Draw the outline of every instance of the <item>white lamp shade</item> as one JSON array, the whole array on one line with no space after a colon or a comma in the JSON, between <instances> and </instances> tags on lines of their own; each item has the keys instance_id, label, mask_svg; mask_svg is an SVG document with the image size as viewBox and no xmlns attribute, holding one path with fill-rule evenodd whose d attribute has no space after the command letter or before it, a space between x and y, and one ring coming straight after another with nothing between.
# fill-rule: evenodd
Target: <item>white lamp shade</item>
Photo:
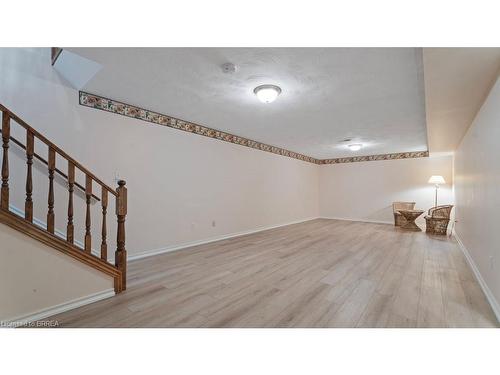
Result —
<instances>
[{"instance_id":1,"label":"white lamp shade","mask_svg":"<svg viewBox=\"0 0 500 375\"><path fill-rule=\"evenodd\" d=\"M445 184L445 181L443 177L438 175L435 175L431 176L428 182L428 183L433 184L437 184L437 185L441 184Z\"/></svg>"}]
</instances>

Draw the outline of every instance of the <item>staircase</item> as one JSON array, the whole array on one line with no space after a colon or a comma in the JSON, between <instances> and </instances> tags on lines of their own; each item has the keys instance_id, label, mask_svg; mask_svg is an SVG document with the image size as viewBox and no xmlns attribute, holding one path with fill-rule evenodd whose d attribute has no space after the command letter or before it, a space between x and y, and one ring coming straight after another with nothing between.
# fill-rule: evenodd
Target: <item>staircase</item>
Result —
<instances>
[{"instance_id":1,"label":"staircase","mask_svg":"<svg viewBox=\"0 0 500 375\"><path fill-rule=\"evenodd\" d=\"M118 186L115 190L104 183L91 172L50 141L7 108L0 104L0 110L2 114L2 124L1 128L3 155L1 170L1 177L0 222L9 226L105 274L113 277L115 293L120 293L126 289L125 219L127 212L127 189L123 180L118 181ZM9 148L11 144L24 150L26 157L26 191L25 208L23 217L10 210L9 193ZM33 214L33 176L32 171L34 158L47 166L48 178L47 220L45 229L34 223ZM68 200L62 204L67 204L67 221L65 238L55 231L55 211L54 177L56 173L67 182ZM114 264L108 262L107 228L106 219L109 195L114 196L116 200L117 227L116 232L117 243ZM75 231L73 219L74 213L74 188L81 190L85 196L85 232L84 241L80 247L75 240ZM91 216L91 199L101 202L102 216L102 223L100 243L100 252L92 251ZM14 124L21 127L26 131L26 142L24 143L11 136L11 128ZM48 155L48 161L34 152L35 138L47 147ZM64 160L67 168L65 172L56 167L56 155ZM80 171L85 177L84 186L75 181L75 170ZM100 186L100 196L93 194L93 184Z\"/></svg>"}]
</instances>

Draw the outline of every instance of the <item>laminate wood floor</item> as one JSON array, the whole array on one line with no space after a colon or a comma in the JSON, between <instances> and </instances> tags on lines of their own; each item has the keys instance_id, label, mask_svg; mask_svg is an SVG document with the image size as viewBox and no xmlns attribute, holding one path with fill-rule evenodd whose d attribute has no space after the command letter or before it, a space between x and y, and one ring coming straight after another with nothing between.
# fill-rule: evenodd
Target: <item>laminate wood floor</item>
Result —
<instances>
[{"instance_id":1,"label":"laminate wood floor","mask_svg":"<svg viewBox=\"0 0 500 375\"><path fill-rule=\"evenodd\" d=\"M55 316L62 327L496 327L498 323L482 291L455 241L447 237L432 237L420 232L405 232L390 225L319 219L151 257L129 263L128 290L118 296Z\"/></svg>"}]
</instances>

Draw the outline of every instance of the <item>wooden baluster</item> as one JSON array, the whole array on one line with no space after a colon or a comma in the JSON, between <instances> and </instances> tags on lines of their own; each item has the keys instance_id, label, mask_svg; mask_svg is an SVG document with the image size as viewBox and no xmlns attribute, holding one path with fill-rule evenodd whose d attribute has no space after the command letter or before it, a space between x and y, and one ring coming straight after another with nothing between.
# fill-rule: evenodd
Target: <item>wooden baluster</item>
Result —
<instances>
[{"instance_id":1,"label":"wooden baluster","mask_svg":"<svg viewBox=\"0 0 500 375\"><path fill-rule=\"evenodd\" d=\"M68 208L68 212L67 235L67 241L73 244L74 242L74 229L73 218L74 214L73 201L73 197L75 178L75 165L70 161L68 161L68 189L69 193Z\"/></svg>"},{"instance_id":2,"label":"wooden baluster","mask_svg":"<svg viewBox=\"0 0 500 375\"><path fill-rule=\"evenodd\" d=\"M1 174L2 180L1 191L0 204L0 208L5 210L9 210L9 163L8 154L10 135L10 116L8 112L4 111L2 114L2 140L3 154Z\"/></svg>"},{"instance_id":3,"label":"wooden baluster","mask_svg":"<svg viewBox=\"0 0 500 375\"><path fill-rule=\"evenodd\" d=\"M127 266L126 261L127 255L125 247L125 220L127 212L127 189L125 186L126 182L122 180L117 182L119 186L116 190L117 194L116 203L116 212L118 224L117 231L117 249L115 253L115 264L117 268L121 270L122 274L122 283L121 290L126 290L126 268Z\"/></svg>"},{"instance_id":4,"label":"wooden baluster","mask_svg":"<svg viewBox=\"0 0 500 375\"><path fill-rule=\"evenodd\" d=\"M56 164L55 155L56 157L55 150L49 147L48 160L49 184L48 203L47 226L47 231L53 234L54 232L55 221L54 206L54 173Z\"/></svg>"},{"instance_id":5,"label":"wooden baluster","mask_svg":"<svg viewBox=\"0 0 500 375\"><path fill-rule=\"evenodd\" d=\"M106 218L108 202L108 191L103 187L102 186L101 195L102 213L103 217L102 222L102 232L101 255L101 259L107 261L107 241L106 243L107 235L107 227Z\"/></svg>"},{"instance_id":6,"label":"wooden baluster","mask_svg":"<svg viewBox=\"0 0 500 375\"><path fill-rule=\"evenodd\" d=\"M91 254L91 215L90 208L92 193L92 178L88 175L86 175L86 187L85 191L86 195L86 219L85 226L86 230L85 234L84 249L87 253Z\"/></svg>"},{"instance_id":7,"label":"wooden baluster","mask_svg":"<svg viewBox=\"0 0 500 375\"><path fill-rule=\"evenodd\" d=\"M25 212L25 219L31 222L33 221L33 208L32 193L33 189L32 174L32 170L34 150L34 136L31 131L27 130L26 154L27 160L27 166L26 189Z\"/></svg>"}]
</instances>

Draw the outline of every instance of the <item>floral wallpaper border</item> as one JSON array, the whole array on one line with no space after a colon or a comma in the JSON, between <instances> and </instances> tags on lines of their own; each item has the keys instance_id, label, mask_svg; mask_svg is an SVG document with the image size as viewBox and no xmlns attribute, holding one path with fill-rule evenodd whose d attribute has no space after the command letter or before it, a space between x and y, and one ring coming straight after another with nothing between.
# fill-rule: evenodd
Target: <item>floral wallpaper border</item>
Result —
<instances>
[{"instance_id":1,"label":"floral wallpaper border","mask_svg":"<svg viewBox=\"0 0 500 375\"><path fill-rule=\"evenodd\" d=\"M138 119L160 125L228 142L292 158L316 164L320 164L320 160L291 151L259 142L218 130L207 127L141 108L96 95L80 91L79 94L79 101L80 105L102 110Z\"/></svg>"},{"instance_id":2,"label":"floral wallpaper border","mask_svg":"<svg viewBox=\"0 0 500 375\"><path fill-rule=\"evenodd\" d=\"M180 130L235 144L292 158L315 164L332 164L371 161L403 159L410 158L429 157L429 151L410 152L363 156L328 159L321 160L288 150L249 139L211 128L186 121L121 102L85 92L79 91L79 103L80 105L121 115Z\"/></svg>"},{"instance_id":3,"label":"floral wallpaper border","mask_svg":"<svg viewBox=\"0 0 500 375\"><path fill-rule=\"evenodd\" d=\"M357 162L372 161L391 160L412 158L429 157L429 151L418 151L416 152L410 152L398 153L384 154L364 156L348 157L341 158L327 159L320 160L320 164L331 164L348 163Z\"/></svg>"}]
</instances>

